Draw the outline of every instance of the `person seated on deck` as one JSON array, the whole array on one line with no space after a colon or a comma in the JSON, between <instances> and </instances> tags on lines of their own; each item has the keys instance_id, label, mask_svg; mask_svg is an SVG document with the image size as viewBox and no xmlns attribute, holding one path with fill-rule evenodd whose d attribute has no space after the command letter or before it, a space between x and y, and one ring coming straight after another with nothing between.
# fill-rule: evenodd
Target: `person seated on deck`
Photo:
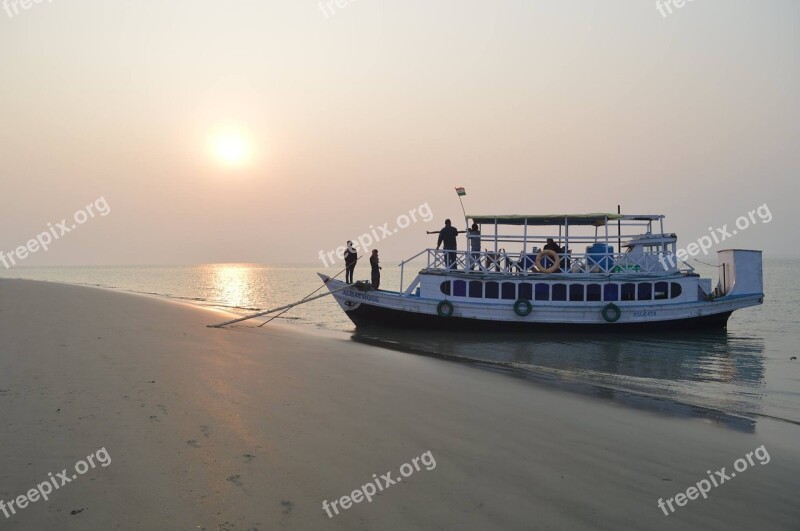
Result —
<instances>
[{"instance_id":1,"label":"person seated on deck","mask_svg":"<svg viewBox=\"0 0 800 531\"><path fill-rule=\"evenodd\" d=\"M514 264L513 260L508 254L504 248L500 248L499 253L498 262L505 272L511 272Z\"/></svg>"},{"instance_id":2,"label":"person seated on deck","mask_svg":"<svg viewBox=\"0 0 800 531\"><path fill-rule=\"evenodd\" d=\"M563 272L569 270L570 264L570 260L568 256L561 256L566 253L568 255L572 250L566 250L554 242L553 238L548 238L543 250L549 250L555 252L560 258L560 267ZM549 259L546 261L549 262Z\"/></svg>"},{"instance_id":3,"label":"person seated on deck","mask_svg":"<svg viewBox=\"0 0 800 531\"><path fill-rule=\"evenodd\" d=\"M544 250L550 250L555 252L555 253L560 255L564 252L563 248L554 242L553 238L548 238L547 241L546 245L544 246Z\"/></svg>"},{"instance_id":4,"label":"person seated on deck","mask_svg":"<svg viewBox=\"0 0 800 531\"><path fill-rule=\"evenodd\" d=\"M510 272L514 262L507 254L504 248L500 248L497 252L491 252L487 250L485 251L486 263L486 270L490 271L493 267L496 272L506 271Z\"/></svg>"},{"instance_id":5,"label":"person seated on deck","mask_svg":"<svg viewBox=\"0 0 800 531\"><path fill-rule=\"evenodd\" d=\"M491 252L487 249L484 251L485 261L485 267L486 271L491 271L492 268L499 272L500 270L500 262L499 253Z\"/></svg>"}]
</instances>

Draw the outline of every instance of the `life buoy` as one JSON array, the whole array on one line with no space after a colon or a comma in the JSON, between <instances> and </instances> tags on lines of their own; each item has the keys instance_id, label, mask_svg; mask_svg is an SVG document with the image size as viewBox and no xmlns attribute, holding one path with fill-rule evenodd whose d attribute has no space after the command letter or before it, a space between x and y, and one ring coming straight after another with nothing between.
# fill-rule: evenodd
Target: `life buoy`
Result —
<instances>
[{"instance_id":1,"label":"life buoy","mask_svg":"<svg viewBox=\"0 0 800 531\"><path fill-rule=\"evenodd\" d=\"M549 249L545 249L540 252L537 256L535 260L535 265L538 271L545 273L552 273L558 271L560 268L559 258L557 253ZM550 267L544 268L542 265L542 261L544 257L549 257L553 263Z\"/></svg>"},{"instance_id":2,"label":"life buoy","mask_svg":"<svg viewBox=\"0 0 800 531\"><path fill-rule=\"evenodd\" d=\"M602 311L602 317L606 322L613 323L619 320L621 316L621 310L616 304L610 303L604 307ZM609 315L612 313L613 311L613 315Z\"/></svg>"},{"instance_id":3,"label":"life buoy","mask_svg":"<svg viewBox=\"0 0 800 531\"><path fill-rule=\"evenodd\" d=\"M532 304L526 299L518 299L514 304L514 310L515 314L521 317L524 317L530 314L532 310Z\"/></svg>"},{"instance_id":4,"label":"life buoy","mask_svg":"<svg viewBox=\"0 0 800 531\"><path fill-rule=\"evenodd\" d=\"M437 314L441 317L450 317L453 313L454 309L453 304L446 300L442 300L437 306Z\"/></svg>"}]
</instances>

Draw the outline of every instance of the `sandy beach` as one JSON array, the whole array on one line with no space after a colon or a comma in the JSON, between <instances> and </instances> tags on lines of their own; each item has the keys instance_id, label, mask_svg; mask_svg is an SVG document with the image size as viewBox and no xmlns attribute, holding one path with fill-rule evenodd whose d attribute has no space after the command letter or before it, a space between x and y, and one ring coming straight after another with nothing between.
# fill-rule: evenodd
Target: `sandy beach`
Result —
<instances>
[{"instance_id":1,"label":"sandy beach","mask_svg":"<svg viewBox=\"0 0 800 531\"><path fill-rule=\"evenodd\" d=\"M226 314L155 298L64 284L0 279L0 424L2 428L0 499L8 503L64 469L71 475L76 463L103 447L110 460L91 468L43 498L0 518L0 529L299 529L793 529L800 520L797 498L800 485L800 426L759 418L754 434L738 432L704 419L674 418L543 386L472 366L359 344L345 336L272 323L262 328L246 323L223 330L205 326L225 319ZM770 461L759 462L666 517L656 503L682 492L722 467L733 472L734 462L763 444ZM431 461L372 497L328 515L321 504L345 497L388 472L397 480L404 464L428 452Z\"/></svg>"}]
</instances>

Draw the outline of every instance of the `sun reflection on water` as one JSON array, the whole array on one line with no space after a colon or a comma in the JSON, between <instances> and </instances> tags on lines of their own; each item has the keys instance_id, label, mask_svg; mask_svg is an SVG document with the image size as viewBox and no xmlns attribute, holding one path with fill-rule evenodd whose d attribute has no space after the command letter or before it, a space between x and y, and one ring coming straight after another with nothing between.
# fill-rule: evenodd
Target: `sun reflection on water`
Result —
<instances>
[{"instance_id":1,"label":"sun reflection on water","mask_svg":"<svg viewBox=\"0 0 800 531\"><path fill-rule=\"evenodd\" d=\"M261 265L235 263L233 264L211 264L203 266L208 287L213 294L211 298L213 301L229 307L251 309L258 307L259 303L263 303L264 295L272 291L269 281L269 268Z\"/></svg>"}]
</instances>

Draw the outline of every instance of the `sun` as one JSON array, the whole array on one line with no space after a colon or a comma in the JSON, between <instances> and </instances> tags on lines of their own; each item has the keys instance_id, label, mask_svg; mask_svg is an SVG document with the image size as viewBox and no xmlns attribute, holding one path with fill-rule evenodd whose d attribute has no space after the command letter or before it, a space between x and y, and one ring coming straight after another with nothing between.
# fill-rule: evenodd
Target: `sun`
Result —
<instances>
[{"instance_id":1,"label":"sun","mask_svg":"<svg viewBox=\"0 0 800 531\"><path fill-rule=\"evenodd\" d=\"M250 155L250 150L249 143L244 135L234 132L223 132L214 136L211 143L213 152L217 160L225 165L236 167L246 164Z\"/></svg>"}]
</instances>

